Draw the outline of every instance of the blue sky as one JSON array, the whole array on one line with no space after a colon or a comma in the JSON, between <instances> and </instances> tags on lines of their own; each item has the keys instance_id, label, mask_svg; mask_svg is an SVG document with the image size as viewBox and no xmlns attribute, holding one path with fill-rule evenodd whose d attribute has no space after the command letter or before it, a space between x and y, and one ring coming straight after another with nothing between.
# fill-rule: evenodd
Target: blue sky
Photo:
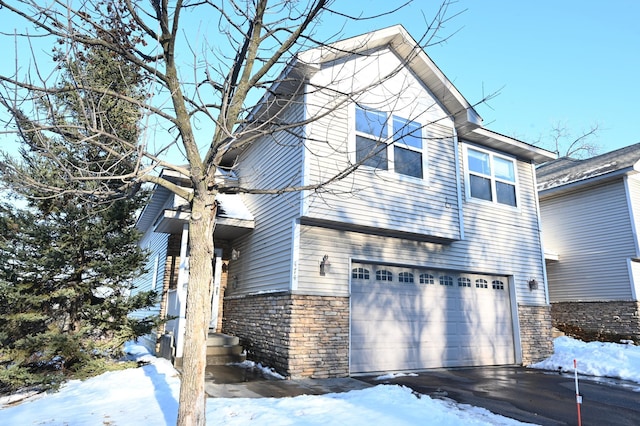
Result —
<instances>
[{"instance_id":1,"label":"blue sky","mask_svg":"<svg viewBox=\"0 0 640 426\"><path fill-rule=\"evenodd\" d=\"M448 21L438 35L442 37L452 36L446 41L428 48L427 53L467 99L473 104L488 94L500 91L499 95L477 109L488 128L530 142L548 139L553 126L560 122L575 137L595 123L601 127L596 141L605 152L640 141L640 133L635 127L639 114L637 102L640 97L640 84L637 77L640 70L640 0L518 0L458 0L449 9L449 15L461 14ZM391 16L348 24L340 33L344 38L400 23L415 37L421 35L425 27L425 21L433 17L440 0L415 0L412 5ZM343 12L372 14L401 5L405 0L382 1L378 0L337 0L333 7ZM319 31L333 34L340 29L343 19L324 17ZM12 65L10 60L3 68Z\"/></svg>"},{"instance_id":2,"label":"blue sky","mask_svg":"<svg viewBox=\"0 0 640 426\"><path fill-rule=\"evenodd\" d=\"M595 123L601 127L596 141L604 152L640 142L640 133L636 127L639 117L640 81L640 1L634 0L526 0L513 1L501 0L460 0L450 7L450 15L465 10L462 14L450 20L440 34L446 36L458 31L445 42L427 49L427 53L467 99L472 103L497 90L501 93L487 104L477 108L487 128L530 142L547 138L554 123L561 122L576 137ZM421 9L427 17L433 16L433 8L437 1L416 1L413 5L392 18L385 18L383 25L378 21L349 26L347 35L401 23L414 36L420 35L425 27ZM352 7L368 10L381 10L381 5L387 2L361 0Z\"/></svg>"}]
</instances>

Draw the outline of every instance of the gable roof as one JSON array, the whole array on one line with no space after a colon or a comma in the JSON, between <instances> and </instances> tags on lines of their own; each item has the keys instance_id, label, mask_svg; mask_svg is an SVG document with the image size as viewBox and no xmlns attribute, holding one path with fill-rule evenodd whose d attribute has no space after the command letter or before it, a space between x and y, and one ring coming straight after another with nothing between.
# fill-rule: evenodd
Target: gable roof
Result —
<instances>
[{"instance_id":1,"label":"gable roof","mask_svg":"<svg viewBox=\"0 0 640 426\"><path fill-rule=\"evenodd\" d=\"M543 164L537 168L538 191L544 191L563 188L569 185L588 184L600 181L605 178L612 178L627 173L640 171L640 142L632 145L587 159L562 158Z\"/></svg>"},{"instance_id":2,"label":"gable roof","mask_svg":"<svg viewBox=\"0 0 640 426\"><path fill-rule=\"evenodd\" d=\"M365 55L373 51L389 47L404 61L406 66L424 83L452 117L459 137L492 148L511 154L523 159L537 163L545 162L556 158L555 154L549 151L492 131L483 127L483 120L474 108L464 97L431 59L416 40L412 37L402 25L396 25L298 53L287 66L276 84L278 88L272 88L256 106L248 120L261 116L269 109L278 103L267 99L271 96L286 96L287 91L301 90L300 81L309 78L325 64L355 55Z\"/></svg>"}]
</instances>

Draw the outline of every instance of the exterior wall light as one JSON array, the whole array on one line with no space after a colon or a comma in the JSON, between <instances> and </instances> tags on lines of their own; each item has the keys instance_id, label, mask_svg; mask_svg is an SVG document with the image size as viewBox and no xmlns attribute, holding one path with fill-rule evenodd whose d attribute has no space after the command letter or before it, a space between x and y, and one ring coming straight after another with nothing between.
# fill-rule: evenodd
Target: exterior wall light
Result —
<instances>
[{"instance_id":1,"label":"exterior wall light","mask_svg":"<svg viewBox=\"0 0 640 426\"><path fill-rule=\"evenodd\" d=\"M537 290L538 288L538 282L534 279L536 278L533 278L529 280L528 283L530 291Z\"/></svg>"},{"instance_id":2,"label":"exterior wall light","mask_svg":"<svg viewBox=\"0 0 640 426\"><path fill-rule=\"evenodd\" d=\"M330 273L330 266L331 266L328 255L325 254L321 262L320 263L320 276L324 276L328 273Z\"/></svg>"},{"instance_id":3,"label":"exterior wall light","mask_svg":"<svg viewBox=\"0 0 640 426\"><path fill-rule=\"evenodd\" d=\"M234 260L238 260L240 257L240 251L236 249L232 249L232 254L231 259Z\"/></svg>"}]
</instances>

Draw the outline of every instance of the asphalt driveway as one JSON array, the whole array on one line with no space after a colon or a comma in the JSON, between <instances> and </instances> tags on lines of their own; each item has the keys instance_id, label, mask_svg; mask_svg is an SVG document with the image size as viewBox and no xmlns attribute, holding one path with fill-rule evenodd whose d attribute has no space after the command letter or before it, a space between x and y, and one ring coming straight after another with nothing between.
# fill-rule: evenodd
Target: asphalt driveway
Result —
<instances>
[{"instance_id":1,"label":"asphalt driveway","mask_svg":"<svg viewBox=\"0 0 640 426\"><path fill-rule=\"evenodd\" d=\"M372 384L389 383L407 386L419 393L441 398L450 398L460 403L483 407L493 412L525 422L543 425L578 425L574 379L573 374L564 374L515 367L485 367L430 370L418 373L414 376L404 376L386 380L376 380L375 376L357 377L359 379ZM579 389L583 399L581 407L582 425L640 425L640 385L634 383L607 379L597 379L579 376Z\"/></svg>"}]
</instances>

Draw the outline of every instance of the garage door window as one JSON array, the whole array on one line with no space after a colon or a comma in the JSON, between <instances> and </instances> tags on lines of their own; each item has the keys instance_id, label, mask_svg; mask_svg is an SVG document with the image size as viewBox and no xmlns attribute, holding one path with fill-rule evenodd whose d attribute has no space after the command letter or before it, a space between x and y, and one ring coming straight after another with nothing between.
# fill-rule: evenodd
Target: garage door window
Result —
<instances>
[{"instance_id":1,"label":"garage door window","mask_svg":"<svg viewBox=\"0 0 640 426\"><path fill-rule=\"evenodd\" d=\"M459 279L458 277L458 286L461 287L471 287L471 280L468 278L464 277L460 277Z\"/></svg>"},{"instance_id":2,"label":"garage door window","mask_svg":"<svg viewBox=\"0 0 640 426\"><path fill-rule=\"evenodd\" d=\"M392 274L390 271L386 270L377 270L376 273L376 280L379 281L392 281Z\"/></svg>"},{"instance_id":3,"label":"garage door window","mask_svg":"<svg viewBox=\"0 0 640 426\"><path fill-rule=\"evenodd\" d=\"M440 285L447 286L453 286L453 278L450 276L441 276L440 275L439 280Z\"/></svg>"},{"instance_id":4,"label":"garage door window","mask_svg":"<svg viewBox=\"0 0 640 426\"><path fill-rule=\"evenodd\" d=\"M355 279L366 279L368 280L370 276L369 270L364 268L353 268L352 271L352 278Z\"/></svg>"},{"instance_id":5,"label":"garage door window","mask_svg":"<svg viewBox=\"0 0 640 426\"><path fill-rule=\"evenodd\" d=\"M400 283L413 283L414 281L414 277L413 273L407 272L400 272L398 278Z\"/></svg>"},{"instance_id":6,"label":"garage door window","mask_svg":"<svg viewBox=\"0 0 640 426\"><path fill-rule=\"evenodd\" d=\"M475 283L476 284L476 288L488 288L488 283L486 280L482 279L477 279Z\"/></svg>"},{"instance_id":7,"label":"garage door window","mask_svg":"<svg viewBox=\"0 0 640 426\"><path fill-rule=\"evenodd\" d=\"M492 280L492 288L496 290L504 290L504 284L503 282L498 280L494 280L493 282Z\"/></svg>"},{"instance_id":8,"label":"garage door window","mask_svg":"<svg viewBox=\"0 0 640 426\"><path fill-rule=\"evenodd\" d=\"M422 284L434 284L434 276L430 274L420 274L419 278L419 282Z\"/></svg>"}]
</instances>

